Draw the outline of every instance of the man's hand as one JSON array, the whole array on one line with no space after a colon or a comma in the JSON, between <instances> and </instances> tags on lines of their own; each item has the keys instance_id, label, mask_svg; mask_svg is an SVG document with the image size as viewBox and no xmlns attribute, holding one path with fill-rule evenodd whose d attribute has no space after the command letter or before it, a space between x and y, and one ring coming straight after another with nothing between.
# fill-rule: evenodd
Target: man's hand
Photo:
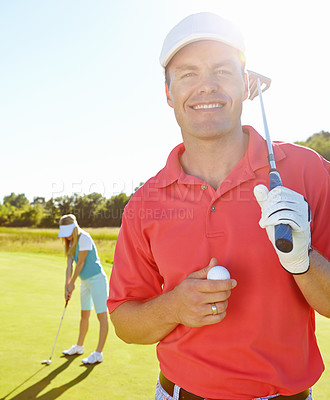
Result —
<instances>
[{"instance_id":1,"label":"man's hand","mask_svg":"<svg viewBox=\"0 0 330 400\"><path fill-rule=\"evenodd\" d=\"M127 301L118 306L110 315L117 334L121 339L128 343L147 344L157 343L168 335L180 324L190 327L198 327L219 323L225 316L229 298L232 290L237 284L235 280L231 279L221 281L219 280L207 280L207 274L210 269L217 264L216 258L212 258L210 265L191 274L172 290L168 291L146 301Z\"/></svg>"},{"instance_id":2,"label":"man's hand","mask_svg":"<svg viewBox=\"0 0 330 400\"><path fill-rule=\"evenodd\" d=\"M302 195L282 186L278 186L269 192L267 187L263 185L259 185L254 188L254 194L261 208L262 214L259 224L262 228L266 228L267 233L269 238L272 243L282 265L286 270L292 274L301 274L306 272L309 268L309 257L308 253L311 239L310 234L310 210L307 202ZM275 239L274 226L279 224L288 224L292 229L293 248L290 253L285 253L278 250L275 244Z\"/></svg>"},{"instance_id":3,"label":"man's hand","mask_svg":"<svg viewBox=\"0 0 330 400\"><path fill-rule=\"evenodd\" d=\"M207 274L210 269L217 265L217 260L213 258L208 266L191 274L184 280L173 290L175 311L177 318L177 323L191 327L196 327L218 323L223 320L226 315L226 311L228 304L228 299L231 295L231 291L237 284L236 280L230 279L221 281L219 280L207 280ZM217 314L212 314L212 305L216 305Z\"/></svg>"}]
</instances>

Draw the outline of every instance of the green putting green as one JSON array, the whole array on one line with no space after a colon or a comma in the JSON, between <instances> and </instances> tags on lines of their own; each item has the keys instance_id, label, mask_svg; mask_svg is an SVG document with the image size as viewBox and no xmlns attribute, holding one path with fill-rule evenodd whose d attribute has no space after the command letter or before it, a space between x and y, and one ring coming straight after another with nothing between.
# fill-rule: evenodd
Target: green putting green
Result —
<instances>
[{"instance_id":1,"label":"green putting green","mask_svg":"<svg viewBox=\"0 0 330 400\"><path fill-rule=\"evenodd\" d=\"M41 365L41 361L49 358L53 346L64 307L64 290L65 260L64 256L17 252L7 252L1 251L0 256L1 304L0 309L1 328L0 333L0 356L1 362L0 385L0 399L15 400L41 399L48 400L59 398L65 400L98 399L137 400L153 399L155 386L159 371L154 346L127 345L117 338L110 322L110 330L104 353L104 362L95 366L82 366L81 359L85 356L62 357L61 351L76 343L80 313L79 288L78 286L66 310L50 366ZM318 339L326 365L330 366L330 320L317 315L317 331ZM327 370L314 388L314 400L328 400L330 391L330 374ZM85 343L85 355L95 350L98 334L98 323L95 313L92 312L89 331ZM110 272L110 266L105 271Z\"/></svg>"},{"instance_id":2,"label":"green putting green","mask_svg":"<svg viewBox=\"0 0 330 400\"><path fill-rule=\"evenodd\" d=\"M95 366L83 366L80 360L95 349L98 337L98 323L95 313L91 314L90 326L85 342L85 356L62 357L61 351L76 343L78 331L80 312L79 287L75 290L66 310L50 366L40 364L45 359L49 359L64 308L64 284L65 260L63 256L49 256L42 254L16 253L0 252L0 263L1 297L0 318L2 327L0 333L0 356L1 360L0 387L0 399L15 399L19 400L38 399L50 400L58 398L72 400L91 399L142 399L153 398L157 378L159 371L154 346L127 345L116 337L111 323L108 339L104 351L104 362Z\"/></svg>"}]
</instances>

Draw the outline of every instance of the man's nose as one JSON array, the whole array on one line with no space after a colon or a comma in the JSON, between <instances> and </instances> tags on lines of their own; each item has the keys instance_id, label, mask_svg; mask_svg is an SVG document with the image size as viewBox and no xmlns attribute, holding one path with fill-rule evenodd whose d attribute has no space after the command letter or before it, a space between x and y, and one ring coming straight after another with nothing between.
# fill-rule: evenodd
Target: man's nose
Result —
<instances>
[{"instance_id":1,"label":"man's nose","mask_svg":"<svg viewBox=\"0 0 330 400\"><path fill-rule=\"evenodd\" d=\"M219 89L219 83L216 78L212 74L208 73L204 73L201 77L200 83L198 91L199 91L199 94L209 94L217 92Z\"/></svg>"}]
</instances>

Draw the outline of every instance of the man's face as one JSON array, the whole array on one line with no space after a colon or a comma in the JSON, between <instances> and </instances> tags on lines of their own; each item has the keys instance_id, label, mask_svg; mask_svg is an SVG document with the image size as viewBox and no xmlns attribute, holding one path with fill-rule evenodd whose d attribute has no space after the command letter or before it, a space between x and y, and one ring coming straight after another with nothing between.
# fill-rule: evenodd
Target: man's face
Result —
<instances>
[{"instance_id":1,"label":"man's face","mask_svg":"<svg viewBox=\"0 0 330 400\"><path fill-rule=\"evenodd\" d=\"M184 137L188 135L206 139L214 139L241 128L240 120L242 109L242 103L248 95L248 88L247 81L242 73L242 67L237 50L225 44L215 41L199 41L183 47L172 59L167 68L169 80L169 87L166 86L167 101L170 106L174 108L175 115Z\"/></svg>"}]
</instances>

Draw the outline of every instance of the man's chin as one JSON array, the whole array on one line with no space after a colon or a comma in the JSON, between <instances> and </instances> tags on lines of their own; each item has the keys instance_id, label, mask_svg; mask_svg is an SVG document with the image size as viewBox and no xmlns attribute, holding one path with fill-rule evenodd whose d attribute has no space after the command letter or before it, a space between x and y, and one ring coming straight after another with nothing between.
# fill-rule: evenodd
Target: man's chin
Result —
<instances>
[{"instance_id":1,"label":"man's chin","mask_svg":"<svg viewBox=\"0 0 330 400\"><path fill-rule=\"evenodd\" d=\"M197 127L193 127L195 128L191 129L189 135L198 138L208 140L212 140L223 137L225 135L230 131L229 127L224 125L223 123L222 125L216 124L217 125L211 124L202 124L204 125Z\"/></svg>"}]
</instances>

